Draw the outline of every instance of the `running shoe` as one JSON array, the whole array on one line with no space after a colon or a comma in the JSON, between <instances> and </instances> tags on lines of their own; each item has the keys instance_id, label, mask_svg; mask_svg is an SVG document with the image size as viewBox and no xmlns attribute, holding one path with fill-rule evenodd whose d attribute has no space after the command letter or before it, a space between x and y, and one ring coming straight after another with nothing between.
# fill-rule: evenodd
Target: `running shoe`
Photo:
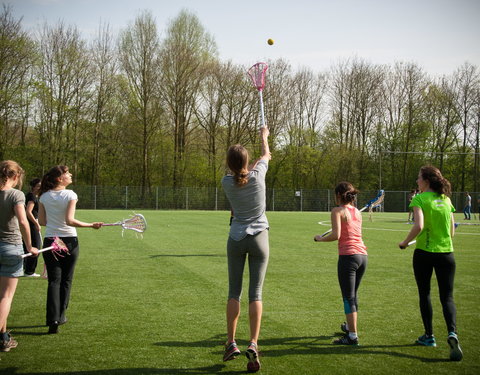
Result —
<instances>
[{"instance_id":1,"label":"running shoe","mask_svg":"<svg viewBox=\"0 0 480 375\"><path fill-rule=\"evenodd\" d=\"M461 361L463 357L463 353L460 347L459 342L457 335L453 332L450 332L447 339L447 343L449 344L450 348L450 360L455 361Z\"/></svg>"},{"instance_id":2,"label":"running shoe","mask_svg":"<svg viewBox=\"0 0 480 375\"><path fill-rule=\"evenodd\" d=\"M434 335L429 335L425 334L421 336L416 340L416 344L423 345L423 346L436 347L436 341Z\"/></svg>"},{"instance_id":3,"label":"running shoe","mask_svg":"<svg viewBox=\"0 0 480 375\"><path fill-rule=\"evenodd\" d=\"M237 346L236 342L233 342L225 344L225 350L223 358L223 361L227 361L235 359L241 353Z\"/></svg>"},{"instance_id":4,"label":"running shoe","mask_svg":"<svg viewBox=\"0 0 480 375\"><path fill-rule=\"evenodd\" d=\"M9 334L8 333L9 338L8 340L4 340L0 341L0 351L3 352L7 352L11 350L9 349L15 348L18 346L18 342Z\"/></svg>"},{"instance_id":5,"label":"running shoe","mask_svg":"<svg viewBox=\"0 0 480 375\"><path fill-rule=\"evenodd\" d=\"M248 347L246 351L246 357L247 357L249 361L247 364L247 372L253 373L259 371L261 366L258 357L257 345L253 342L251 342Z\"/></svg>"},{"instance_id":6,"label":"running shoe","mask_svg":"<svg viewBox=\"0 0 480 375\"><path fill-rule=\"evenodd\" d=\"M346 345L359 346L358 337L354 339L351 339L348 334L347 334L342 337L333 341L333 344L338 345Z\"/></svg>"},{"instance_id":7,"label":"running shoe","mask_svg":"<svg viewBox=\"0 0 480 375\"><path fill-rule=\"evenodd\" d=\"M349 332L347 328L347 323L345 322L343 322L340 327L342 332L343 332L348 334Z\"/></svg>"}]
</instances>

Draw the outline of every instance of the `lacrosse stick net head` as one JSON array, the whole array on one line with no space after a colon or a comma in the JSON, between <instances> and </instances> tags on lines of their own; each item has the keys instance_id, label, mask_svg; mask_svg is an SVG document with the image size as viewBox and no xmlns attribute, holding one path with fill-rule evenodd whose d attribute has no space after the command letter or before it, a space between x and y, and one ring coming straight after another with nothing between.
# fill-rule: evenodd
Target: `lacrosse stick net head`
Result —
<instances>
[{"instance_id":1,"label":"lacrosse stick net head","mask_svg":"<svg viewBox=\"0 0 480 375\"><path fill-rule=\"evenodd\" d=\"M372 220L372 216L373 208L379 206L384 200L385 194L384 190L380 190L378 195L370 204L369 209L368 207L369 213L369 218L371 222Z\"/></svg>"},{"instance_id":2,"label":"lacrosse stick net head","mask_svg":"<svg viewBox=\"0 0 480 375\"><path fill-rule=\"evenodd\" d=\"M62 257L66 255L70 255L70 254L66 245L59 237L54 237L54 240L50 246L52 247L52 254L58 261L57 256Z\"/></svg>"},{"instance_id":3,"label":"lacrosse stick net head","mask_svg":"<svg viewBox=\"0 0 480 375\"><path fill-rule=\"evenodd\" d=\"M136 214L131 217L131 218L127 219L122 223L122 227L124 230L127 229L132 230L138 233L143 233L147 228L147 223L145 217L141 214Z\"/></svg>"},{"instance_id":4,"label":"lacrosse stick net head","mask_svg":"<svg viewBox=\"0 0 480 375\"><path fill-rule=\"evenodd\" d=\"M255 64L248 70L248 75L249 75L254 85L257 89L258 91L262 91L265 86L265 82L266 72L268 68L267 64L263 62L259 62Z\"/></svg>"}]
</instances>

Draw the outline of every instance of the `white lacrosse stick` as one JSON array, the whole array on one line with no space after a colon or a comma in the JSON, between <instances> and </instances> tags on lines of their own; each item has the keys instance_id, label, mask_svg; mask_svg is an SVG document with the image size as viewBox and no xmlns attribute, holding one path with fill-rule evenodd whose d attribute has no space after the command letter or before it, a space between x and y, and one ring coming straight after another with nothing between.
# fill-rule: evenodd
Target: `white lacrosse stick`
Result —
<instances>
[{"instance_id":1,"label":"white lacrosse stick","mask_svg":"<svg viewBox=\"0 0 480 375\"><path fill-rule=\"evenodd\" d=\"M408 241L407 246L405 247L400 247L400 249L407 249L405 248L407 247L413 245L411 244L415 244L416 242L416 240L413 240L409 242Z\"/></svg>"},{"instance_id":2,"label":"white lacrosse stick","mask_svg":"<svg viewBox=\"0 0 480 375\"><path fill-rule=\"evenodd\" d=\"M51 250L54 254L55 255L64 256L60 253L64 253L68 254L68 249L64 242L59 238L55 237L53 242L50 246L39 250L38 253L40 253ZM31 252L20 256L22 258L24 258L32 256Z\"/></svg>"},{"instance_id":3,"label":"white lacrosse stick","mask_svg":"<svg viewBox=\"0 0 480 375\"><path fill-rule=\"evenodd\" d=\"M385 194L385 190L379 190L379 191L378 195L367 203L363 208L359 210L359 212L363 212L364 211L368 208L370 213L371 213L373 208L383 202ZM332 230L333 229L329 229L329 230L322 234L321 237L324 237L329 234Z\"/></svg>"},{"instance_id":4,"label":"white lacrosse stick","mask_svg":"<svg viewBox=\"0 0 480 375\"><path fill-rule=\"evenodd\" d=\"M265 77L268 66L267 64L262 62L258 62L251 67L248 71L248 74L252 80L253 83L259 93L260 101L260 108L261 122L260 126L265 128L265 121L264 110L263 97L262 92L265 86Z\"/></svg>"},{"instance_id":5,"label":"white lacrosse stick","mask_svg":"<svg viewBox=\"0 0 480 375\"><path fill-rule=\"evenodd\" d=\"M132 230L139 233L143 233L147 228L147 225L146 220L144 216L140 214L136 214L131 217L115 223L106 223L101 226L121 226L123 230ZM122 230L122 234L123 236L123 232Z\"/></svg>"}]
</instances>

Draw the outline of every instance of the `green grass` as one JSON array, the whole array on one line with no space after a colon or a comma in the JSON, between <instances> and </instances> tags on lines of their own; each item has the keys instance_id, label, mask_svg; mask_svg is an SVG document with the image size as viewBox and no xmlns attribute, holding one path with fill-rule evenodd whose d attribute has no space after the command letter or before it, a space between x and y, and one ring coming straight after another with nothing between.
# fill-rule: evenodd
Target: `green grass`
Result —
<instances>
[{"instance_id":1,"label":"green grass","mask_svg":"<svg viewBox=\"0 0 480 375\"><path fill-rule=\"evenodd\" d=\"M227 290L226 247L229 213L225 211L144 211L149 227L142 241L130 231L122 237L120 228L79 229L81 253L75 276L67 324L60 327L59 335L46 335L45 318L46 281L41 279L20 279L8 324L19 343L18 348L0 354L0 374L68 374L72 375L183 374L245 373L246 360L243 355L235 361L222 363L223 343L226 337L224 314ZM411 345L423 331L417 303L417 294L411 266L412 248L402 251L396 246L411 227L404 222L408 214L375 213L373 224L364 216L364 237L369 253L369 265L359 292L359 331L361 346L356 348L332 346L331 341L337 336L344 314L336 273L337 243L317 244L312 238L329 227L316 224L320 220L329 221L329 213L301 213L269 212L271 253L264 291L264 316L260 341L262 374L480 374L478 330L479 302L479 253L480 226L460 226L455 239L457 269L455 294L459 335L465 356L461 363L449 362L445 328L435 278L432 283L434 326L438 345L435 349ZM82 220L115 221L131 213L123 211L81 211L76 214ZM238 331L238 341L243 351L248 337L247 301L244 297Z\"/></svg>"}]
</instances>

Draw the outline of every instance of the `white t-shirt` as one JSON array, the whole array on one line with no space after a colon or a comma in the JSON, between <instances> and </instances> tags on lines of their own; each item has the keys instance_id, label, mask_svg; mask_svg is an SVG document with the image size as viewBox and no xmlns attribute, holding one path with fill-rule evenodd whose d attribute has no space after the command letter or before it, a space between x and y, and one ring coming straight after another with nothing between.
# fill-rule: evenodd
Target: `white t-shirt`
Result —
<instances>
[{"instance_id":1,"label":"white t-shirt","mask_svg":"<svg viewBox=\"0 0 480 375\"><path fill-rule=\"evenodd\" d=\"M66 223L66 212L68 204L71 200L78 200L78 196L74 191L65 189L57 191L50 190L40 196L40 203L45 207L46 215L46 228L45 237L77 237L77 232L75 227L68 226Z\"/></svg>"}]
</instances>

